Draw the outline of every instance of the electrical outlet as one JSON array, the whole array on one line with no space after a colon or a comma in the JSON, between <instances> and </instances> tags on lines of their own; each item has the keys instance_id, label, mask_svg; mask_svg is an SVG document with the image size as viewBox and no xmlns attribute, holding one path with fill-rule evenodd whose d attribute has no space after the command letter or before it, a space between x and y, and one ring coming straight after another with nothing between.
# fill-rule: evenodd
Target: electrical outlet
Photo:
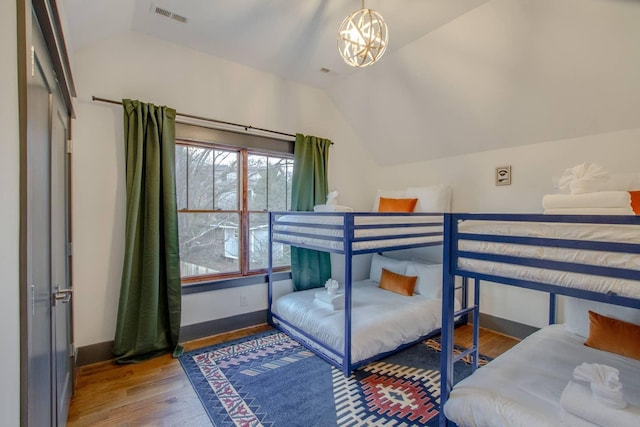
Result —
<instances>
[{"instance_id":1,"label":"electrical outlet","mask_svg":"<svg viewBox=\"0 0 640 427\"><path fill-rule=\"evenodd\" d=\"M248 306L247 297L245 295L241 295L240 298L240 305L241 307L246 306Z\"/></svg>"}]
</instances>

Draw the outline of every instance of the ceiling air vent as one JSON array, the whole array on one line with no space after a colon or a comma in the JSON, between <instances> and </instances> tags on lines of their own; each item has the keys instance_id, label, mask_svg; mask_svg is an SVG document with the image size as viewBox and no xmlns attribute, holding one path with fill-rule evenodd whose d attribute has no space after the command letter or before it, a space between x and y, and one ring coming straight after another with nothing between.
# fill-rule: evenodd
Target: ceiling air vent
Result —
<instances>
[{"instance_id":1,"label":"ceiling air vent","mask_svg":"<svg viewBox=\"0 0 640 427\"><path fill-rule=\"evenodd\" d=\"M167 18L169 18L182 23L187 23L187 18L178 14L172 12L168 10L158 6L152 5L151 11L154 13L158 14Z\"/></svg>"},{"instance_id":2,"label":"ceiling air vent","mask_svg":"<svg viewBox=\"0 0 640 427\"><path fill-rule=\"evenodd\" d=\"M156 13L166 17L170 18L172 14L171 12L165 9L159 7L155 7L154 11Z\"/></svg>"}]
</instances>

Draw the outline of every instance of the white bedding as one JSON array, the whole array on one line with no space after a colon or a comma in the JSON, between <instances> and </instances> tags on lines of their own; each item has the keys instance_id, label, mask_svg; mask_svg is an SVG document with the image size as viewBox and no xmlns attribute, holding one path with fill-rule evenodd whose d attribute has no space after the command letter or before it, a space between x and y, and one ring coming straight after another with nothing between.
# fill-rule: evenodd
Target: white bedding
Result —
<instances>
[{"instance_id":1,"label":"white bedding","mask_svg":"<svg viewBox=\"0 0 640 427\"><path fill-rule=\"evenodd\" d=\"M483 221L464 221L458 226L461 233L538 237L592 241L635 243L640 243L640 230L637 225L583 224ZM629 280L529 267L511 264L459 258L458 267L470 271L543 283L548 283L605 293L613 292L619 295L640 298L640 280ZM569 249L539 246L460 240L458 248L461 250L523 257L536 259L562 261L591 265L616 267L637 271L640 279L640 254L618 253L599 251Z\"/></svg>"},{"instance_id":2,"label":"white bedding","mask_svg":"<svg viewBox=\"0 0 640 427\"><path fill-rule=\"evenodd\" d=\"M459 232L480 234L480 233L500 235L554 238L566 239L585 240L611 242L640 243L640 233L637 225L629 224L593 224L571 223L552 223L509 221L495 221L471 220L461 222L458 228Z\"/></svg>"},{"instance_id":3,"label":"white bedding","mask_svg":"<svg viewBox=\"0 0 640 427\"><path fill-rule=\"evenodd\" d=\"M352 283L352 335L351 339L352 363L356 363L374 356L380 353L394 350L401 345L414 341L440 327L441 323L441 300L429 298L419 295L408 297L378 288L378 283L369 280ZM279 298L272 305L273 313L335 350L339 355L344 353L344 310L334 311L315 301L314 296L318 289L312 289L290 293Z\"/></svg>"},{"instance_id":4,"label":"white bedding","mask_svg":"<svg viewBox=\"0 0 640 427\"><path fill-rule=\"evenodd\" d=\"M631 404L640 406L640 361L584 346L584 338L567 331L563 325L551 325L538 331L455 386L444 408L445 415L461 427L472 426L510 427L521 426L560 426L563 412L560 403L560 397L564 388L572 378L574 368L583 362L606 364L619 369L625 398Z\"/></svg>"},{"instance_id":5,"label":"white bedding","mask_svg":"<svg viewBox=\"0 0 640 427\"><path fill-rule=\"evenodd\" d=\"M329 229L314 227L278 224L278 221L282 221L316 225L344 225L344 215L285 215L279 217L274 226L274 240L283 241L293 244L302 244L327 249L339 251L344 249L343 229ZM392 216L394 215L360 215L354 214L354 238L387 237L405 234L436 233L443 233L443 217L439 215L423 215L417 214ZM422 237L408 237L393 239L380 239L354 242L352 246L353 251L362 250L394 247L394 246L442 242L442 235ZM360 229L357 227L370 225L389 225L389 227ZM284 235L284 231L309 234L314 236L304 236ZM402 224L416 224L419 223L429 223L434 225L406 227L401 227ZM339 238L341 240L328 240L323 237Z\"/></svg>"}]
</instances>

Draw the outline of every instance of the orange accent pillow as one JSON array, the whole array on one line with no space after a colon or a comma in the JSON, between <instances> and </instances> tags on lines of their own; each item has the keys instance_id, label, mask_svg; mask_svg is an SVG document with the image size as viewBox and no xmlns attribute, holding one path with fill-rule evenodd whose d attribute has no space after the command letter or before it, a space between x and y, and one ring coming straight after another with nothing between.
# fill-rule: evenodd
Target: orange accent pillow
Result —
<instances>
[{"instance_id":1,"label":"orange accent pillow","mask_svg":"<svg viewBox=\"0 0 640 427\"><path fill-rule=\"evenodd\" d=\"M640 360L640 325L634 324L605 316L589 310L589 321L590 319L589 336L584 345L594 348Z\"/></svg>"},{"instance_id":2,"label":"orange accent pillow","mask_svg":"<svg viewBox=\"0 0 640 427\"><path fill-rule=\"evenodd\" d=\"M631 207L632 209L636 215L640 215L640 190L636 191L629 191L630 196L631 200Z\"/></svg>"},{"instance_id":3,"label":"orange accent pillow","mask_svg":"<svg viewBox=\"0 0 640 427\"><path fill-rule=\"evenodd\" d=\"M378 212L413 212L417 203L418 198L401 198L397 199L391 198L380 197L379 201L379 205Z\"/></svg>"},{"instance_id":4,"label":"orange accent pillow","mask_svg":"<svg viewBox=\"0 0 640 427\"><path fill-rule=\"evenodd\" d=\"M395 273L384 268L382 268L381 279L380 278L379 288L391 291L402 295L409 296L413 295L417 279L417 276L407 276Z\"/></svg>"}]
</instances>

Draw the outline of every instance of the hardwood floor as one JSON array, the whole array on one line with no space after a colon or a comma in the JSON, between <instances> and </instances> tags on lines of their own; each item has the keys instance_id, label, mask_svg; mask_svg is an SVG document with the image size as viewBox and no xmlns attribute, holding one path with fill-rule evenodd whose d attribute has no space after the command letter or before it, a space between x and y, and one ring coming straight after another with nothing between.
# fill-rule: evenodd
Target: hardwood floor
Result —
<instances>
[{"instance_id":1,"label":"hardwood floor","mask_svg":"<svg viewBox=\"0 0 640 427\"><path fill-rule=\"evenodd\" d=\"M479 345L480 353L492 358L494 358L508 350L518 343L520 341L515 338L492 331L484 328L480 328L479 339ZM463 325L455 329L455 344L465 347L470 347L473 341L472 332L472 325Z\"/></svg>"},{"instance_id":2,"label":"hardwood floor","mask_svg":"<svg viewBox=\"0 0 640 427\"><path fill-rule=\"evenodd\" d=\"M68 417L68 426L211 426L210 421L179 362L168 354L139 364L119 365L107 362L80 367L77 373L78 378ZM516 344L518 340L481 328L480 335L480 352L490 357L496 357ZM223 342L271 329L268 325L262 325L185 343L185 351L191 350ZM468 346L472 338L472 329L468 324L455 329L455 343L462 346Z\"/></svg>"}]
</instances>

